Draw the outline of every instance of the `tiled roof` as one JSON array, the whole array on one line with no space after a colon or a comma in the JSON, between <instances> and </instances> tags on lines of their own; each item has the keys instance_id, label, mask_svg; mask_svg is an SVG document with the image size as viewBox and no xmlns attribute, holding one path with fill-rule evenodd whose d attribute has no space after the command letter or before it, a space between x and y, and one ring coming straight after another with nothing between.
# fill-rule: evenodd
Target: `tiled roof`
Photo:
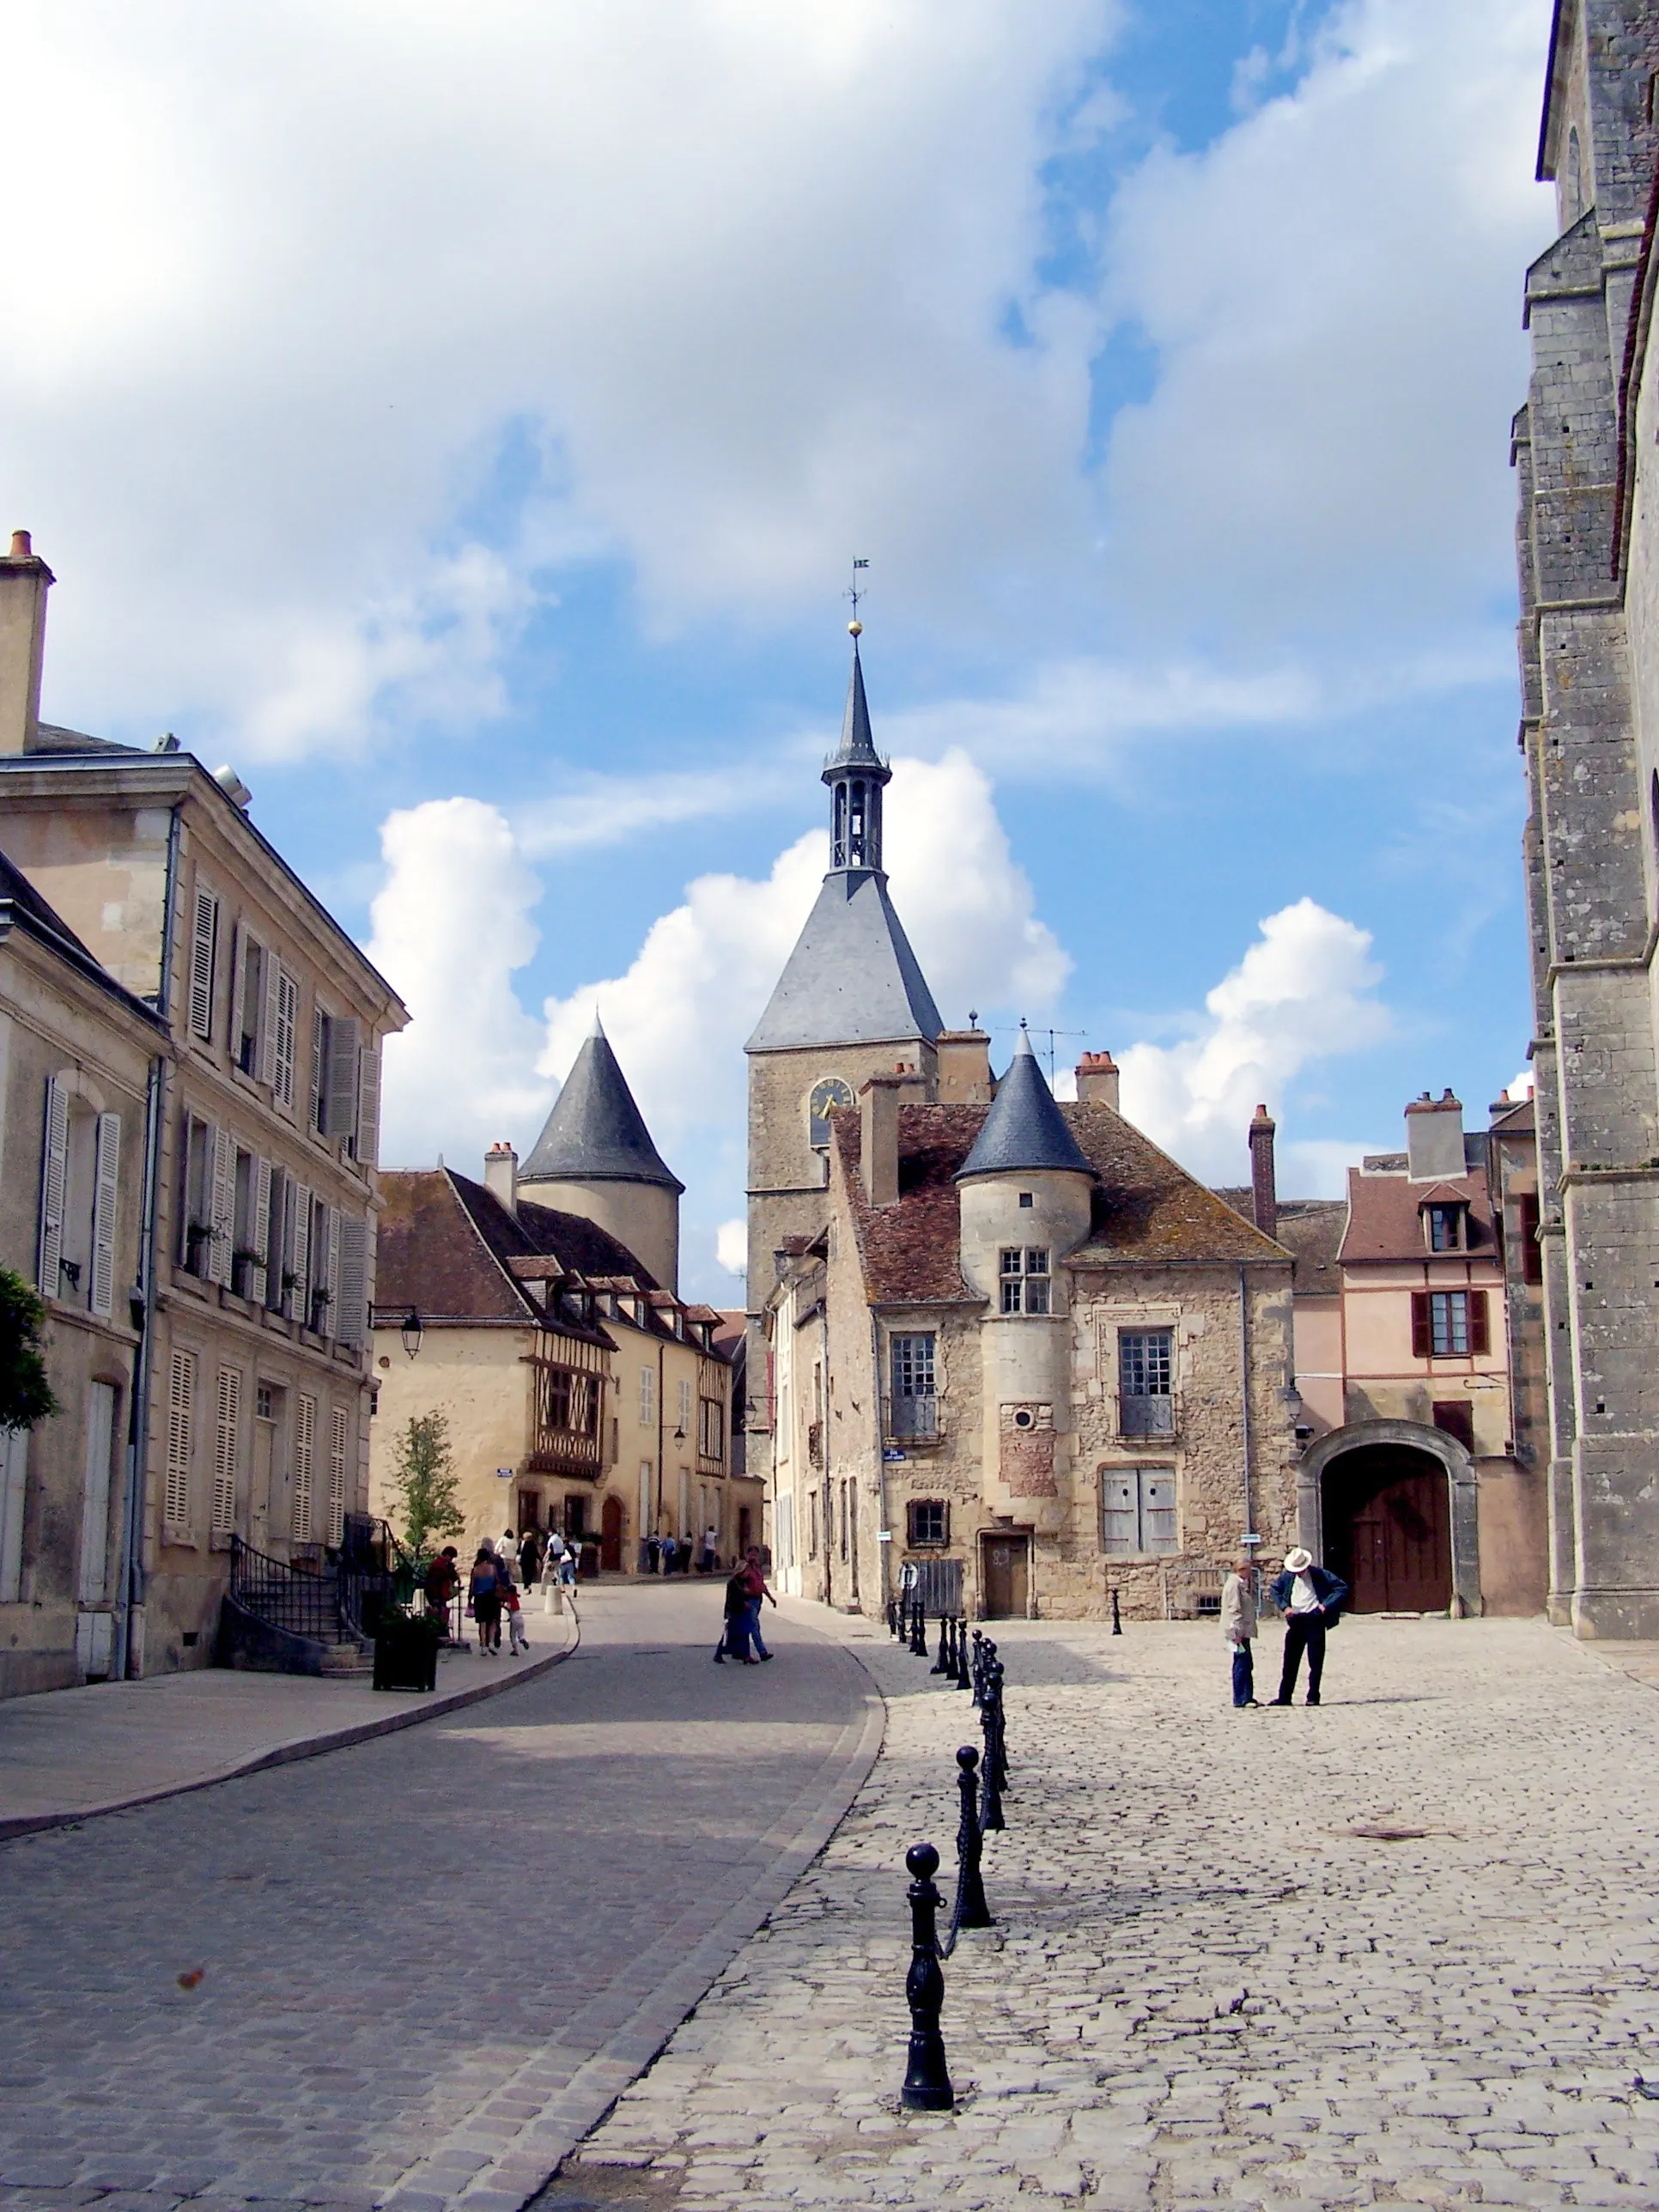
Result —
<instances>
[{"instance_id":1,"label":"tiled roof","mask_svg":"<svg viewBox=\"0 0 1659 2212\"><path fill-rule=\"evenodd\" d=\"M1425 1183L1413 1182L1404 1175L1369 1174L1350 1169L1348 1182L1349 1224L1339 1255L1342 1263L1423 1259L1426 1249L1420 1206L1426 1192ZM1438 1198L1462 1199L1468 1205L1469 1250L1479 1256L1495 1257L1497 1250L1490 1197L1484 1170L1474 1169L1462 1178L1449 1179L1433 1187ZM1437 1256L1455 1259L1455 1254Z\"/></svg>"},{"instance_id":2,"label":"tiled roof","mask_svg":"<svg viewBox=\"0 0 1659 2212\"><path fill-rule=\"evenodd\" d=\"M1282 1200L1278 1207L1277 1240L1293 1254L1292 1285L1299 1296L1340 1295L1341 1284L1339 1254L1346 1221L1347 1209L1345 1200Z\"/></svg>"},{"instance_id":3,"label":"tiled roof","mask_svg":"<svg viewBox=\"0 0 1659 2212\"><path fill-rule=\"evenodd\" d=\"M584 1259L604 1260L618 1273L639 1272L626 1249L592 1223L547 1208L523 1205L517 1222L485 1187L447 1170L386 1171L381 1177L385 1204L378 1237L375 1305L384 1309L413 1304L425 1319L534 1323L582 1341L610 1343L603 1331L566 1316L550 1323L538 1302L511 1272L511 1261L542 1255L557 1256L568 1272L588 1273Z\"/></svg>"},{"instance_id":4,"label":"tiled roof","mask_svg":"<svg viewBox=\"0 0 1659 2212\"><path fill-rule=\"evenodd\" d=\"M899 1109L899 1197L892 1206L873 1209L866 1202L859 1179L861 1138L859 1115L847 1109L831 1115L836 1159L848 1194L868 1297L875 1304L941 1303L974 1299L958 1267L960 1217L956 1176L992 1109L981 1105L902 1105ZM1108 1107L1066 1103L1059 1110L1097 1178L1090 1236L1066 1264L1284 1261L1286 1255Z\"/></svg>"}]
</instances>

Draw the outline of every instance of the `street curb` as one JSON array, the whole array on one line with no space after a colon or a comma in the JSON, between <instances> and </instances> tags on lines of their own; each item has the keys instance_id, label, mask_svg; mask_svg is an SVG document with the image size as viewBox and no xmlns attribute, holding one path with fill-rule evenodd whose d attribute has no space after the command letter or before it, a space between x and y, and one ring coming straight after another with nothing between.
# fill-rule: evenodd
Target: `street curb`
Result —
<instances>
[{"instance_id":1,"label":"street curb","mask_svg":"<svg viewBox=\"0 0 1659 2212\"><path fill-rule=\"evenodd\" d=\"M679 2027L825 1848L855 1802L879 1757L886 1730L886 1703L869 1669L859 1666L864 1682L861 1712L849 1719L813 1780L766 1833L756 1838L748 1856L769 1850L767 1862L700 1942L682 1955L599 2048L580 2062L570 2076L521 2122L471 2115L380 2196L379 2204L395 2212L523 2212L626 2091L652 2064ZM455 2157L483 2148L493 2135L488 2156L456 2189L445 2184ZM526 2069L544 2064L557 2044L540 2045L526 2062ZM487 2101L493 2102L511 2088L511 2081L498 2084ZM833 1650L848 1650L838 1638L823 1636Z\"/></svg>"},{"instance_id":2,"label":"street curb","mask_svg":"<svg viewBox=\"0 0 1659 2212\"><path fill-rule=\"evenodd\" d=\"M571 1607L565 1646L508 1675L490 1678L451 1693L428 1693L431 1701L387 1711L386 1716L288 1742L203 1774L152 1790L73 1809L0 1819L0 1842L66 1826L186 1794L373 1740L461 1710L540 1677L575 1653L580 1644L580 1619Z\"/></svg>"}]
</instances>

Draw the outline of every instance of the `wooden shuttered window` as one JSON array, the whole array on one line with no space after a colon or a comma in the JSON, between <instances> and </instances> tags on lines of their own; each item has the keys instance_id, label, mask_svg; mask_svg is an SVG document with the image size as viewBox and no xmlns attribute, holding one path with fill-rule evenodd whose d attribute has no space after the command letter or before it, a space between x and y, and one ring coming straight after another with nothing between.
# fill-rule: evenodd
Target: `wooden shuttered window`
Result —
<instances>
[{"instance_id":1,"label":"wooden shuttered window","mask_svg":"<svg viewBox=\"0 0 1659 2212\"><path fill-rule=\"evenodd\" d=\"M195 894L189 975L189 1018L192 1035L206 1042L211 1037L220 911L220 901L212 892L198 888Z\"/></svg>"},{"instance_id":2,"label":"wooden shuttered window","mask_svg":"<svg viewBox=\"0 0 1659 2212\"><path fill-rule=\"evenodd\" d=\"M207 1278L216 1283L228 1287L231 1276L234 1204L235 1146L230 1133L221 1127L212 1130L209 1222L210 1231Z\"/></svg>"},{"instance_id":3,"label":"wooden shuttered window","mask_svg":"<svg viewBox=\"0 0 1659 2212\"><path fill-rule=\"evenodd\" d=\"M1482 1289L1468 1292L1470 1349L1474 1356L1485 1355L1490 1352L1490 1330L1488 1310L1488 1292Z\"/></svg>"},{"instance_id":4,"label":"wooden shuttered window","mask_svg":"<svg viewBox=\"0 0 1659 2212\"><path fill-rule=\"evenodd\" d=\"M329 1019L326 1030L326 1078L325 1133L352 1143L357 1135L360 1079L360 1024L355 1018L336 1017Z\"/></svg>"},{"instance_id":5,"label":"wooden shuttered window","mask_svg":"<svg viewBox=\"0 0 1659 2212\"><path fill-rule=\"evenodd\" d=\"M341 1343L349 1346L361 1346L365 1340L368 1312L368 1223L365 1217L339 1216L338 1246L338 1306L331 1311L331 1332Z\"/></svg>"},{"instance_id":6,"label":"wooden shuttered window","mask_svg":"<svg viewBox=\"0 0 1659 2212\"><path fill-rule=\"evenodd\" d=\"M1412 1293L1412 1352L1414 1358L1485 1356L1491 1351L1489 1293L1482 1288L1464 1291L1419 1291Z\"/></svg>"},{"instance_id":7,"label":"wooden shuttered window","mask_svg":"<svg viewBox=\"0 0 1659 2212\"><path fill-rule=\"evenodd\" d=\"M294 1440L294 1478L292 1533L294 1540L306 1543L311 1540L317 1401L314 1396L301 1393L297 1395Z\"/></svg>"},{"instance_id":8,"label":"wooden shuttered window","mask_svg":"<svg viewBox=\"0 0 1659 2212\"><path fill-rule=\"evenodd\" d=\"M241 1370L223 1365L218 1370L214 1475L211 1505L211 1528L216 1534L229 1534L234 1528L241 1392Z\"/></svg>"},{"instance_id":9,"label":"wooden shuttered window","mask_svg":"<svg viewBox=\"0 0 1659 2212\"><path fill-rule=\"evenodd\" d=\"M251 1248L258 1256L247 1271L247 1296L257 1304L266 1304L270 1271L281 1269L281 1249L272 1252L272 1164L268 1159L258 1158L253 1163L253 1197ZM276 1225L276 1244L280 1248L280 1221Z\"/></svg>"},{"instance_id":10,"label":"wooden shuttered window","mask_svg":"<svg viewBox=\"0 0 1659 2212\"><path fill-rule=\"evenodd\" d=\"M273 959L270 993L268 1008L269 1030L266 1054L269 1068L264 1079L270 1084L275 1101L289 1110L294 1106L296 1050L298 995L296 981L289 972Z\"/></svg>"},{"instance_id":11,"label":"wooden shuttered window","mask_svg":"<svg viewBox=\"0 0 1659 2212\"><path fill-rule=\"evenodd\" d=\"M348 1414L343 1407L332 1409L331 1425L329 1483L329 1543L338 1545L343 1532L348 1439Z\"/></svg>"},{"instance_id":12,"label":"wooden shuttered window","mask_svg":"<svg viewBox=\"0 0 1659 2212\"><path fill-rule=\"evenodd\" d=\"M1432 1354L1430 1307L1430 1295L1425 1291L1416 1291L1411 1296L1412 1357L1425 1360Z\"/></svg>"},{"instance_id":13,"label":"wooden shuttered window","mask_svg":"<svg viewBox=\"0 0 1659 2212\"><path fill-rule=\"evenodd\" d=\"M322 1007L313 1003L313 1042L309 1097L310 1127L319 1133L325 1132L326 1125L325 1104L327 1076L326 1070L329 1018Z\"/></svg>"},{"instance_id":14,"label":"wooden shuttered window","mask_svg":"<svg viewBox=\"0 0 1659 2212\"><path fill-rule=\"evenodd\" d=\"M193 1352L174 1348L170 1358L163 1508L164 1521L169 1528L182 1532L188 1529L190 1516L190 1474L192 1453L197 1357Z\"/></svg>"},{"instance_id":15,"label":"wooden shuttered window","mask_svg":"<svg viewBox=\"0 0 1659 2212\"><path fill-rule=\"evenodd\" d=\"M310 1323L310 1255L313 1194L308 1187L297 1185L291 1187L289 1201L293 1225L289 1270L295 1279L282 1310L291 1317L298 1318L304 1327Z\"/></svg>"},{"instance_id":16,"label":"wooden shuttered window","mask_svg":"<svg viewBox=\"0 0 1659 2212\"><path fill-rule=\"evenodd\" d=\"M37 1276L38 1287L44 1297L59 1297L64 1226L67 1192L69 1117L68 1086L55 1076L46 1083Z\"/></svg>"},{"instance_id":17,"label":"wooden shuttered window","mask_svg":"<svg viewBox=\"0 0 1659 2212\"><path fill-rule=\"evenodd\" d=\"M106 1318L112 1315L114 1297L114 1246L119 1194L120 1116L106 1111L98 1115L96 1130L95 1182L92 1231L90 1310L96 1316Z\"/></svg>"},{"instance_id":18,"label":"wooden shuttered window","mask_svg":"<svg viewBox=\"0 0 1659 2212\"><path fill-rule=\"evenodd\" d=\"M359 1163L368 1169L377 1165L380 1077L380 1047L374 1042L367 1039L361 1048L361 1069L355 1153Z\"/></svg>"}]
</instances>

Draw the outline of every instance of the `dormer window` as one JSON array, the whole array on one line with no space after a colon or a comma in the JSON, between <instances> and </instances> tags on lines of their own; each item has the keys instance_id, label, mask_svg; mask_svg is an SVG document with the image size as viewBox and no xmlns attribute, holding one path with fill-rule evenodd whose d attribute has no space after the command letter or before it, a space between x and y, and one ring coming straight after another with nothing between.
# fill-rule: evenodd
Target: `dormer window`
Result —
<instances>
[{"instance_id":1,"label":"dormer window","mask_svg":"<svg viewBox=\"0 0 1659 2212\"><path fill-rule=\"evenodd\" d=\"M1428 1204L1424 1209L1425 1237L1428 1249L1432 1253L1461 1253L1468 1249L1467 1222L1467 1206L1460 1200Z\"/></svg>"}]
</instances>

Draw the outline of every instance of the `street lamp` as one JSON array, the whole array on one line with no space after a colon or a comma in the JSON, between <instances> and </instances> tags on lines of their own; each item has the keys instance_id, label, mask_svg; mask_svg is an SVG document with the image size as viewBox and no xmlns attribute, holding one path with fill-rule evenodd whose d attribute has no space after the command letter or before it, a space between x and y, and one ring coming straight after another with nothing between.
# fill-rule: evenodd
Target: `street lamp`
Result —
<instances>
[{"instance_id":1,"label":"street lamp","mask_svg":"<svg viewBox=\"0 0 1659 2212\"><path fill-rule=\"evenodd\" d=\"M421 1347L423 1334L423 1326L416 1308L412 1304L401 1327L400 1336L403 1347L411 1361L417 1356Z\"/></svg>"}]
</instances>

